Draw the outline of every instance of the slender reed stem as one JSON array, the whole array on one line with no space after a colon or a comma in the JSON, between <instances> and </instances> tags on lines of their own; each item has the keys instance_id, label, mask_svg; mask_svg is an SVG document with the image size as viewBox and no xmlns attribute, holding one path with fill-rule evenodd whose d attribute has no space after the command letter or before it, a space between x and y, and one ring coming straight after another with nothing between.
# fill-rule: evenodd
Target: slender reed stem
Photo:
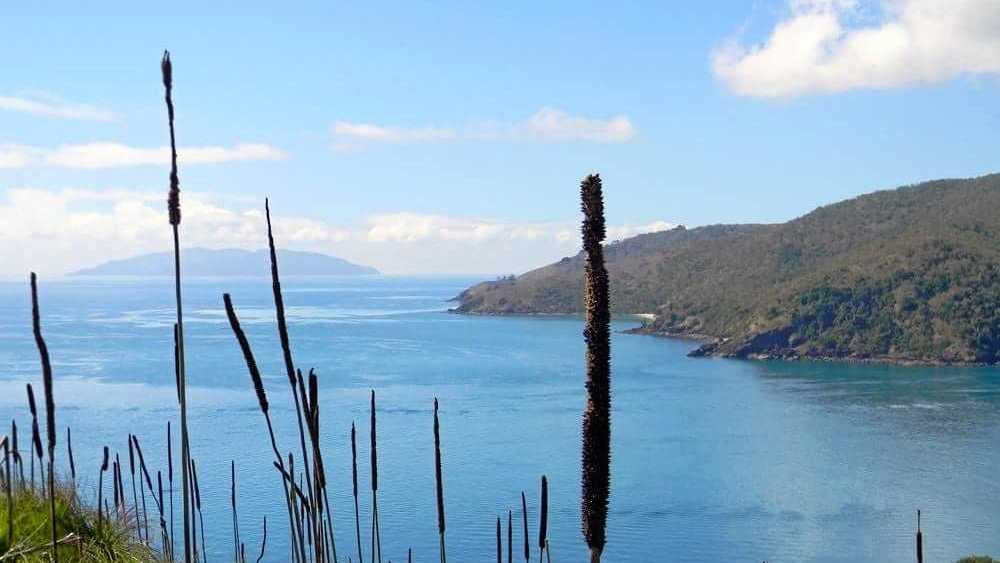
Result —
<instances>
[{"instance_id":1,"label":"slender reed stem","mask_svg":"<svg viewBox=\"0 0 1000 563\"><path fill-rule=\"evenodd\" d=\"M187 469L190 455L187 417L186 380L181 282L179 229L181 219L180 196L174 118L174 107L172 99L172 64L169 52L165 50L161 63L161 71L165 94L165 101L167 108L171 150L171 158L170 185L168 195L168 214L172 230L174 253L174 270L176 313L177 366L178 394L180 410L181 434L181 443L182 479L183 528L184 528L185 563L191 563L191 512L189 476Z\"/></svg>"},{"instance_id":2,"label":"slender reed stem","mask_svg":"<svg viewBox=\"0 0 1000 563\"><path fill-rule=\"evenodd\" d=\"M440 549L440 563L446 563L445 536L445 519L442 474L442 466L440 441L439 407L437 397L434 400L434 415L433 429L435 449L435 465L436 493L438 524Z\"/></svg>"},{"instance_id":3,"label":"slender reed stem","mask_svg":"<svg viewBox=\"0 0 1000 563\"><path fill-rule=\"evenodd\" d=\"M241 326L232 303L229 293L223 295L223 299L230 326L238 342L246 364L257 396L259 407L264 416L273 452L276 458L276 466L283 474L285 471L283 458L278 448L271 420L269 414L269 404L261 375L248 340ZM290 530L294 524L293 513L293 497L286 479L282 479ZM304 549L296 550L296 540L294 530L291 534L292 551L296 561L304 563L305 559Z\"/></svg>"},{"instance_id":4,"label":"slender reed stem","mask_svg":"<svg viewBox=\"0 0 1000 563\"><path fill-rule=\"evenodd\" d=\"M502 563L502 551L501 528L501 522L499 516L496 519L496 549L497 563Z\"/></svg>"},{"instance_id":5,"label":"slender reed stem","mask_svg":"<svg viewBox=\"0 0 1000 563\"><path fill-rule=\"evenodd\" d=\"M530 550L529 533L528 516L525 493L521 491L522 509L523 532L524 542L523 541L524 548L524 557L526 562L530 560Z\"/></svg>"},{"instance_id":6,"label":"slender reed stem","mask_svg":"<svg viewBox=\"0 0 1000 563\"><path fill-rule=\"evenodd\" d=\"M508 563L513 563L513 539L512 516L512 511L508 509L507 536L507 543Z\"/></svg>"},{"instance_id":7,"label":"slender reed stem","mask_svg":"<svg viewBox=\"0 0 1000 563\"><path fill-rule=\"evenodd\" d=\"M371 478L373 502L372 533L372 561L382 562L381 554L380 531L377 498L378 485L377 456L376 408L375 395L375 391L372 389L370 404L370 424L371 430L370 434L371 444Z\"/></svg>"},{"instance_id":8,"label":"slender reed stem","mask_svg":"<svg viewBox=\"0 0 1000 563\"><path fill-rule=\"evenodd\" d=\"M260 563L264 556L267 539L267 519L264 515L263 522L263 529L261 546L259 555L257 559L256 558L256 563Z\"/></svg>"},{"instance_id":9,"label":"slender reed stem","mask_svg":"<svg viewBox=\"0 0 1000 563\"><path fill-rule=\"evenodd\" d=\"M72 445L71 431L70 427L66 427L67 442L68 458L70 466L71 477L74 495L76 491L76 476L75 463Z\"/></svg>"},{"instance_id":10,"label":"slender reed stem","mask_svg":"<svg viewBox=\"0 0 1000 563\"><path fill-rule=\"evenodd\" d=\"M109 455L108 446L103 446L103 460L100 469L99 476L98 499L97 503L98 511L98 528L102 527L103 515L103 507L102 503L103 489L103 475L108 470L109 460Z\"/></svg>"},{"instance_id":11,"label":"slender reed stem","mask_svg":"<svg viewBox=\"0 0 1000 563\"><path fill-rule=\"evenodd\" d=\"M539 538L538 542L539 550L539 560L541 563L547 544L548 514L548 483L546 475L542 475L541 480L541 496L540 517Z\"/></svg>"},{"instance_id":12,"label":"slender reed stem","mask_svg":"<svg viewBox=\"0 0 1000 563\"><path fill-rule=\"evenodd\" d=\"M207 562L207 545L205 541L205 537L204 522L198 477L195 460L192 457L191 462L191 471L194 485L195 505L200 523L200 530L202 546L202 560Z\"/></svg>"},{"instance_id":13,"label":"slender reed stem","mask_svg":"<svg viewBox=\"0 0 1000 563\"><path fill-rule=\"evenodd\" d=\"M599 563L605 544L605 531L610 490L610 404L610 338L609 281L604 262L602 242L606 235L601 178L597 174L588 176L580 183L581 205L584 216L581 230L584 250L586 256L584 305L585 303L586 379L587 400L582 422L582 530L591 554L591 563Z\"/></svg>"},{"instance_id":14,"label":"slender reed stem","mask_svg":"<svg viewBox=\"0 0 1000 563\"><path fill-rule=\"evenodd\" d=\"M921 529L921 512L919 509L917 512L917 523L918 527L916 537L916 549L917 563L923 563L924 558L923 555L923 537Z\"/></svg>"},{"instance_id":15,"label":"slender reed stem","mask_svg":"<svg viewBox=\"0 0 1000 563\"><path fill-rule=\"evenodd\" d=\"M307 455L305 433L303 423L303 407L296 392L297 380L291 350L277 260L277 256L270 216L269 201L265 199L265 213L267 228L272 281L272 289L275 305L277 325L284 363L295 403L303 465L310 491L312 490L312 483L309 466L309 456Z\"/></svg>"},{"instance_id":16,"label":"slender reed stem","mask_svg":"<svg viewBox=\"0 0 1000 563\"><path fill-rule=\"evenodd\" d=\"M136 531L141 542L143 538L143 528L140 520L141 516L135 477L135 462L134 449L132 435L128 434L128 441L131 485L133 490L133 504L136 517Z\"/></svg>"},{"instance_id":17,"label":"slender reed stem","mask_svg":"<svg viewBox=\"0 0 1000 563\"><path fill-rule=\"evenodd\" d=\"M168 560L172 562L174 559L174 535L175 531L174 524L174 510L173 467L172 434L171 423L168 419L167 424L167 453L168 475L168 482L170 506L169 525L169 544L166 548ZM175 354L176 352L176 330L175 332ZM175 363L175 366L180 364Z\"/></svg>"},{"instance_id":18,"label":"slender reed stem","mask_svg":"<svg viewBox=\"0 0 1000 563\"><path fill-rule=\"evenodd\" d=\"M13 475L11 467L11 441L5 436L3 440L4 458L4 467L6 482L5 490L7 509L7 524L6 537L8 546L14 546L13 525L13 513L14 509L13 496Z\"/></svg>"},{"instance_id":19,"label":"slender reed stem","mask_svg":"<svg viewBox=\"0 0 1000 563\"><path fill-rule=\"evenodd\" d=\"M363 563L363 557L360 530L358 486L357 452L356 437L356 430L355 423L352 421L351 431L350 436L351 440L352 462L352 477L354 504L355 511L356 535L359 563Z\"/></svg>"},{"instance_id":20,"label":"slender reed stem","mask_svg":"<svg viewBox=\"0 0 1000 563\"><path fill-rule=\"evenodd\" d=\"M42 369L46 408L47 436L48 455L49 459L48 484L52 548L52 559L54 563L58 563L57 536L57 527L55 505L54 455L56 444L55 412L53 386L53 378L48 349L41 332L39 305L36 274L32 272L30 276L32 303L32 314L34 338L39 352Z\"/></svg>"},{"instance_id":21,"label":"slender reed stem","mask_svg":"<svg viewBox=\"0 0 1000 563\"><path fill-rule=\"evenodd\" d=\"M234 561L239 561L239 549L240 543L238 519L237 504L236 499L237 495L236 488L236 481L235 460L231 460L231 505L232 515L233 535L234 557Z\"/></svg>"}]
</instances>

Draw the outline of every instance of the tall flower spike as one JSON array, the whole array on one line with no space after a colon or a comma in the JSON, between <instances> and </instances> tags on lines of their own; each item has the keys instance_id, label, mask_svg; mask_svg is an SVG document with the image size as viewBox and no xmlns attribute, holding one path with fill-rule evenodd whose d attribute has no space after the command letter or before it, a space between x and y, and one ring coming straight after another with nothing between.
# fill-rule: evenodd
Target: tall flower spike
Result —
<instances>
[{"instance_id":1,"label":"tall flower spike","mask_svg":"<svg viewBox=\"0 0 1000 563\"><path fill-rule=\"evenodd\" d=\"M602 243L606 235L601 178L597 174L588 176L580 183L581 205L584 216L581 231L584 251L586 255L584 303L585 307L586 375L587 400L582 422L582 531L591 552L591 563L599 563L605 544L605 532L610 486L610 323L608 275L604 263Z\"/></svg>"},{"instance_id":2,"label":"tall flower spike","mask_svg":"<svg viewBox=\"0 0 1000 563\"><path fill-rule=\"evenodd\" d=\"M171 225L178 226L181 221L181 217L179 193L179 180L177 168L177 157L174 127L174 108L172 98L172 66L169 51L165 51L161 63L161 70L165 94L165 98L168 114L171 148L171 159L170 186L168 196L168 203L169 221Z\"/></svg>"}]
</instances>

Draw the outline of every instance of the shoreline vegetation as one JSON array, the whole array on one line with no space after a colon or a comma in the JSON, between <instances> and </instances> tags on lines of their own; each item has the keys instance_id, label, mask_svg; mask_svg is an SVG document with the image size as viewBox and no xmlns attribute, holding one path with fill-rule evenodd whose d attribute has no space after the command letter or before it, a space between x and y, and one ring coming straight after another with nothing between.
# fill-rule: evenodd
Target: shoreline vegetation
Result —
<instances>
[{"instance_id":1,"label":"shoreline vegetation","mask_svg":"<svg viewBox=\"0 0 1000 563\"><path fill-rule=\"evenodd\" d=\"M16 421L11 422L10 433L0 439L4 462L0 468L0 562L198 562L208 561L197 461L191 454L191 441L219 438L189 434L181 261L181 199L174 126L173 67L168 51L160 61L170 130L171 161L167 207L172 235L176 323L172 326L177 409L162 422L166 432L166 467L148 467L139 436L121 428L127 447L104 446L95 504L80 496L70 429L66 427L65 456L56 461L58 425L52 367L42 329L42 313L36 276L30 276L34 341L38 350L44 388L44 416L40 418L32 385L27 385L32 435L19 437ZM365 562L359 511L356 426L351 427L354 522L340 520L357 542L338 549L320 437L321 433L320 376L314 368L305 369L295 362L287 325L269 202L264 200L276 326L297 419L297 436L279 436L274 430L267 391L250 342L240 324L237 309L229 292L220 296L235 344L241 351L267 434L267 444L274 454L272 478L282 483L287 530L268 528L268 514L241 514L238 492L238 463L230 459L230 500L233 563L272 560L311 563ZM607 519L611 494L611 402L612 392L609 271L606 267L603 187L596 173L581 181L582 235L585 258L583 298L585 305L585 406L581 418L580 525L592 563L600 563L607 543ZM550 563L548 476L541 475L538 501L529 512L528 493L520 491L520 527L513 523L518 499L496 502L496 513L483 515L482 522L492 527L495 518L497 563L503 563L502 513L507 510L507 563L513 563L514 543L522 544L525 563L530 563L533 537L537 537L538 561ZM436 400L428 406L427 439L434 444L434 458L426 460L426 470L435 472L435 489L426 493L435 500L438 529L438 560L446 563L446 495L448 448L447 416ZM383 552L402 554L412 563L413 553L409 546L394 545L391 537L383 538L379 512L376 390L370 390L370 459L371 509L369 563L383 563ZM267 543L275 534L288 535L288 553L274 554ZM260 545L247 545L241 533L249 523L262 529ZM916 558L923 562L923 537L917 512ZM174 451L174 423L179 422L179 451ZM175 523L175 505L181 510L179 531ZM178 482L181 499L174 502ZM432 554L417 554L426 562Z\"/></svg>"},{"instance_id":2,"label":"shoreline vegetation","mask_svg":"<svg viewBox=\"0 0 1000 563\"><path fill-rule=\"evenodd\" d=\"M872 193L817 209L792 221L779 224L714 225L689 229L680 227L605 244L610 278L612 313L648 315L635 333L695 339L704 343L691 355L757 359L807 359L918 365L982 366L1000 363L1000 234L1000 217L992 211L1000 206L1000 173L973 178L935 181ZM579 314L583 309L581 300L583 256L579 254L517 276L508 276L471 286L456 297L455 312L467 314Z\"/></svg>"}]
</instances>

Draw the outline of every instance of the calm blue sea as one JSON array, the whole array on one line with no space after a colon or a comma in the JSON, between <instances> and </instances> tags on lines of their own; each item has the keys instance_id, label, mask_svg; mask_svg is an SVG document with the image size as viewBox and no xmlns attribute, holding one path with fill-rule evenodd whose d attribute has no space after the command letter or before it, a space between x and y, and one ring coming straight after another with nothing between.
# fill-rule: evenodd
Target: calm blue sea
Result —
<instances>
[{"instance_id":1,"label":"calm blue sea","mask_svg":"<svg viewBox=\"0 0 1000 563\"><path fill-rule=\"evenodd\" d=\"M686 358L692 343L616 333L613 340L613 486L605 561L914 562L915 510L923 509L927 561L949 563L970 552L1000 554L1000 371L993 369L910 368L816 363L769 363ZM340 560L357 559L350 477L349 425L358 422L362 489L369 488L368 392L375 388L378 399L379 502L385 558L402 562L411 546L416 562L437 560L432 421L432 398L440 398L449 555L452 561L488 562L495 558L495 520L514 508L515 554L521 548L520 492L527 492L531 533L536 535L540 475L547 474L551 493L551 547L553 561L584 561L585 548L579 529L579 429L583 398L581 321L577 318L501 318L447 314L448 300L474 280L427 278L288 279L284 281L294 356L300 368L316 367L321 383L322 431ZM168 280L74 280L41 282L43 327L54 362L59 425L71 427L83 493L95 497L101 447L107 444L127 458L127 433L138 435L151 468L165 470L165 423L177 419L172 362L172 291ZM263 516L270 524L265 561L286 561L288 545L280 487L252 387L222 308L222 292L230 291L262 367L282 450L298 450L293 409L281 361L268 282L249 280L189 280L185 286L191 436L199 471L210 561L231 560L230 459L238 470L239 519L248 552L257 553ZM0 283L0 420L30 429L23 383L33 381L41 389L37 356L31 336L28 284ZM361 507L364 558L368 561L370 492L364 492ZM614 325L618 331L636 324L624 318Z\"/></svg>"}]
</instances>

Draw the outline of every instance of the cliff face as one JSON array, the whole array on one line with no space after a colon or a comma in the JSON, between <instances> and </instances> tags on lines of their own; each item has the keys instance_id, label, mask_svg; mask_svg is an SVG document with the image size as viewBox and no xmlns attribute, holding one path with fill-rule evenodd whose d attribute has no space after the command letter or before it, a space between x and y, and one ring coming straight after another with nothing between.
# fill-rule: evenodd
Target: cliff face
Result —
<instances>
[{"instance_id":1,"label":"cliff face","mask_svg":"<svg viewBox=\"0 0 1000 563\"><path fill-rule=\"evenodd\" d=\"M655 313L640 330L651 333L705 337L710 341L696 353L742 357L817 357L965 363L1000 361L1000 207L1000 174L965 180L943 180L871 194L823 207L795 220L775 225L721 225L687 230L683 228L636 237L606 248L615 313ZM493 314L538 313L571 313L579 311L582 288L582 259L578 255L520 276L477 285L460 294L458 312Z\"/></svg>"}]
</instances>

